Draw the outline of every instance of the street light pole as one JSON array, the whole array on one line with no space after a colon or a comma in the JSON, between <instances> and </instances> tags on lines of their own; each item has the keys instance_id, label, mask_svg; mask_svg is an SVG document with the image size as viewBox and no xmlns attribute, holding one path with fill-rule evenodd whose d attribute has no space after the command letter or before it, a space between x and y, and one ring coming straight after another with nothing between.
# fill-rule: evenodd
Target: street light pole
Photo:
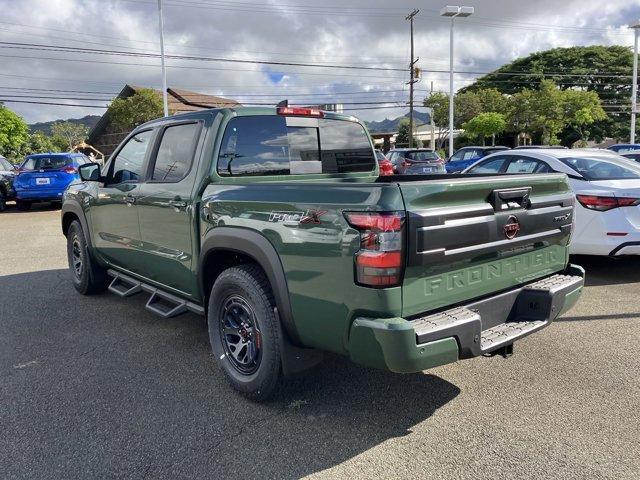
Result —
<instances>
[{"instance_id":1,"label":"street light pole","mask_svg":"<svg viewBox=\"0 0 640 480\"><path fill-rule=\"evenodd\" d=\"M169 115L168 108L167 88L166 73L164 46L163 23L162 0L158 0L159 27L160 37L161 58L162 80L163 106L163 110L165 118Z\"/></svg>"},{"instance_id":2,"label":"street light pole","mask_svg":"<svg viewBox=\"0 0 640 480\"><path fill-rule=\"evenodd\" d=\"M449 153L448 157L452 157L454 153L454 20L456 15L451 17L450 26L450 61L449 84Z\"/></svg>"},{"instance_id":3,"label":"street light pole","mask_svg":"<svg viewBox=\"0 0 640 480\"><path fill-rule=\"evenodd\" d=\"M465 6L446 6L441 9L440 15L451 19L450 26L450 50L449 95L449 157L453 156L454 150L454 21L456 17L468 17L474 13L474 8Z\"/></svg>"},{"instance_id":4,"label":"street light pole","mask_svg":"<svg viewBox=\"0 0 640 480\"><path fill-rule=\"evenodd\" d=\"M633 66L632 81L631 116L630 141L631 145L635 143L636 124L637 102L637 82L638 60L638 50L640 27L640 20L630 25L630 26L634 31L635 38L634 43Z\"/></svg>"}]
</instances>

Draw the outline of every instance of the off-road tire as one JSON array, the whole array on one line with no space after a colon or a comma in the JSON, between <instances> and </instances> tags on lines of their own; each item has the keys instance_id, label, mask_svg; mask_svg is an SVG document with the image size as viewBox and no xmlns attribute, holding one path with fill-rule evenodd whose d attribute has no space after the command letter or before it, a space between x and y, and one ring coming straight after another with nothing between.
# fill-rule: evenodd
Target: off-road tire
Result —
<instances>
[{"instance_id":1,"label":"off-road tire","mask_svg":"<svg viewBox=\"0 0 640 480\"><path fill-rule=\"evenodd\" d=\"M105 291L108 285L108 276L106 270L98 265L91 256L88 250L88 245L81 225L78 220L74 220L69 227L67 234L67 250L69 267L75 289L80 293L84 295L88 295ZM78 269L78 261L80 261L80 268Z\"/></svg>"},{"instance_id":2,"label":"off-road tire","mask_svg":"<svg viewBox=\"0 0 640 480\"><path fill-rule=\"evenodd\" d=\"M21 211L28 211L31 209L32 203L33 202L21 200L16 200L16 205L18 210Z\"/></svg>"},{"instance_id":3,"label":"off-road tire","mask_svg":"<svg viewBox=\"0 0 640 480\"><path fill-rule=\"evenodd\" d=\"M281 377L281 358L283 346L283 335L279 321L274 310L275 304L270 284L261 268L255 264L246 264L228 269L221 273L214 283L209 300L207 316L210 342L213 354L232 387L248 398L254 401L264 401L272 395L278 384ZM247 373L241 372L229 350L229 337L222 333L224 313L224 308L230 300L238 298L244 301L252 314L259 333L260 359L255 371ZM255 333L255 328L251 331Z\"/></svg>"}]
</instances>

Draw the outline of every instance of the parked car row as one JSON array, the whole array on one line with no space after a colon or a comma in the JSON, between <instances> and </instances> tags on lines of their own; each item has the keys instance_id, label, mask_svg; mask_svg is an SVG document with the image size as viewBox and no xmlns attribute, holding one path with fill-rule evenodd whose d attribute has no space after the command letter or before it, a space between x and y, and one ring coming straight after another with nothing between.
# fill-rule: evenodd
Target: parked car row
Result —
<instances>
[{"instance_id":1,"label":"parked car row","mask_svg":"<svg viewBox=\"0 0 640 480\"><path fill-rule=\"evenodd\" d=\"M613 256L633 254L640 254L640 164L609 150L587 149L533 149L531 150L513 150L495 153L480 160L463 172L471 174L539 174L559 172L567 174L570 186L576 196L575 227L571 243L571 254L604 255Z\"/></svg>"},{"instance_id":2,"label":"parked car row","mask_svg":"<svg viewBox=\"0 0 640 480\"><path fill-rule=\"evenodd\" d=\"M78 167L90 161L85 155L77 153L44 153L29 155L18 167L14 166L3 157L0 157L0 211L4 211L7 201L14 200L18 209L25 211L31 208L32 203L39 202L50 202L61 203L63 194L68 185L75 181L79 180Z\"/></svg>"}]
</instances>

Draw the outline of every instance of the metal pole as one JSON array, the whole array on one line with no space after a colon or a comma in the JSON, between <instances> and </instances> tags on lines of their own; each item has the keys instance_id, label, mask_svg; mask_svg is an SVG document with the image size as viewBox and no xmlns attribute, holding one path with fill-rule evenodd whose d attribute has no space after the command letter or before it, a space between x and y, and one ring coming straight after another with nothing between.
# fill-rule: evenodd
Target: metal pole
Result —
<instances>
[{"instance_id":1,"label":"metal pole","mask_svg":"<svg viewBox=\"0 0 640 480\"><path fill-rule=\"evenodd\" d=\"M420 11L415 9L405 18L410 21L411 48L410 71L410 79L409 84L410 88L409 111L409 148L413 148L414 117L413 99L414 97L414 67L415 63L414 58L414 43L413 22L415 15Z\"/></svg>"},{"instance_id":2,"label":"metal pole","mask_svg":"<svg viewBox=\"0 0 640 480\"><path fill-rule=\"evenodd\" d=\"M455 16L451 18L450 35L450 64L449 99L449 157L453 156L454 150L454 137L453 139L454 131L454 81L453 77L454 73L454 20Z\"/></svg>"},{"instance_id":3,"label":"metal pole","mask_svg":"<svg viewBox=\"0 0 640 480\"><path fill-rule=\"evenodd\" d=\"M162 80L163 106L164 115L165 117L169 116L168 105L167 90L166 71L164 49L163 21L162 4L162 0L158 0L159 25L160 37L161 58Z\"/></svg>"},{"instance_id":4,"label":"metal pole","mask_svg":"<svg viewBox=\"0 0 640 480\"><path fill-rule=\"evenodd\" d=\"M638 59L639 28L634 28L635 37L634 46L633 66L632 83L632 90L631 107L632 109L631 116L630 143L635 144L636 121L637 101L637 81Z\"/></svg>"}]
</instances>

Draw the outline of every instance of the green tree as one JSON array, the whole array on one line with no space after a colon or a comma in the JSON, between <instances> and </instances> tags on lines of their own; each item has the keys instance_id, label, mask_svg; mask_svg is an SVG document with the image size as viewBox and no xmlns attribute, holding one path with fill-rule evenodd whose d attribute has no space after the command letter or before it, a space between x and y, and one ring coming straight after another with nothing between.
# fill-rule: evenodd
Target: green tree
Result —
<instances>
[{"instance_id":1,"label":"green tree","mask_svg":"<svg viewBox=\"0 0 640 480\"><path fill-rule=\"evenodd\" d=\"M565 128L565 138L573 139L568 131L571 129L575 132L575 136L579 138L581 146L585 146L590 135L590 131L584 128L595 123L606 119L607 115L602 107L601 101L597 93L593 91L585 91L567 90L563 92L564 94L564 105L565 117L567 124ZM570 141L567 143L574 143Z\"/></svg>"},{"instance_id":2,"label":"green tree","mask_svg":"<svg viewBox=\"0 0 640 480\"><path fill-rule=\"evenodd\" d=\"M87 127L83 125L66 121L64 122L56 122L51 127L52 136L63 138L66 142L66 149L71 150L76 145L86 139L88 132Z\"/></svg>"},{"instance_id":3,"label":"green tree","mask_svg":"<svg viewBox=\"0 0 640 480\"><path fill-rule=\"evenodd\" d=\"M409 145L409 119L403 118L399 123L399 127L398 134L396 138L396 146L401 147L413 147ZM415 138L414 140L414 147L415 145Z\"/></svg>"},{"instance_id":4,"label":"green tree","mask_svg":"<svg viewBox=\"0 0 640 480\"><path fill-rule=\"evenodd\" d=\"M58 152L63 151L64 147L62 149L54 143L53 139L40 131L35 132L30 134L21 148L21 156L25 156L30 154L52 152ZM64 143L66 147L66 140Z\"/></svg>"},{"instance_id":5,"label":"green tree","mask_svg":"<svg viewBox=\"0 0 640 480\"><path fill-rule=\"evenodd\" d=\"M506 95L514 95L539 83L543 80L552 80L560 90L568 91L577 89L596 93L605 103L624 107L608 112L607 116L592 123L590 137L599 140L605 137L628 139L629 131L631 84L628 78L632 69L633 57L631 49L624 46L587 46L582 47L558 48L536 53L507 64L492 73L479 78L475 83L466 87L461 91L475 91L490 88L494 88ZM570 137L576 138L574 129L562 130L561 136L564 144L569 143ZM516 101L512 106L517 107Z\"/></svg>"},{"instance_id":6,"label":"green tree","mask_svg":"<svg viewBox=\"0 0 640 480\"><path fill-rule=\"evenodd\" d=\"M484 146L486 137L491 136L492 138L492 145L495 145L495 135L503 132L506 127L506 120L503 114L495 112L485 112L477 115L462 125L465 131L469 136L482 139L482 143Z\"/></svg>"},{"instance_id":7,"label":"green tree","mask_svg":"<svg viewBox=\"0 0 640 480\"><path fill-rule=\"evenodd\" d=\"M0 154L6 157L15 159L19 156L22 145L27 141L28 135L28 126L21 117L4 106L0 104Z\"/></svg>"},{"instance_id":8,"label":"green tree","mask_svg":"<svg viewBox=\"0 0 640 480\"><path fill-rule=\"evenodd\" d=\"M140 89L133 95L127 98L116 98L109 107L108 112L111 122L115 127L126 131L130 130L139 125L153 119L158 118L163 116L163 106L161 97L152 89Z\"/></svg>"}]
</instances>

